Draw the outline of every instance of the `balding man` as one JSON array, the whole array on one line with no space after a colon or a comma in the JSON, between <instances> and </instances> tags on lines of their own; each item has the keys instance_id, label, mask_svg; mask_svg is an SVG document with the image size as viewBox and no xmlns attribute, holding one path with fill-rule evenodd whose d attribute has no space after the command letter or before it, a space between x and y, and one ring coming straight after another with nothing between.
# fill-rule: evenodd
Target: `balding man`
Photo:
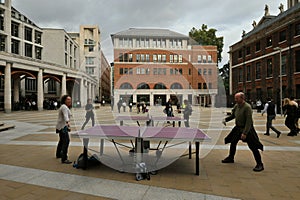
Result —
<instances>
[{"instance_id":1,"label":"balding man","mask_svg":"<svg viewBox=\"0 0 300 200\"><path fill-rule=\"evenodd\" d=\"M229 156L222 160L222 163L234 163L234 155L235 157L237 143L241 140L244 142L247 142L248 146L252 151L257 164L252 170L258 172L264 170L264 168L259 150L259 149L263 151L263 146L260 142L257 134L255 130L253 125L252 110L251 106L245 101L245 96L243 92L239 92L235 94L235 101L236 103L232 110L231 115L224 119L225 123L235 118L235 126L225 139L225 144L231 143L230 147Z\"/></svg>"}]
</instances>

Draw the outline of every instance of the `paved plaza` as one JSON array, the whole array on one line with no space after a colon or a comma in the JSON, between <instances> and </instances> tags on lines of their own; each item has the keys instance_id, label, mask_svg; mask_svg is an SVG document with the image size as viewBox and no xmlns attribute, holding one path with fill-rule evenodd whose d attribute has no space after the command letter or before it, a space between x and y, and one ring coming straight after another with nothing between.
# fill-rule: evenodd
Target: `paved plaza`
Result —
<instances>
[{"instance_id":1,"label":"paved plaza","mask_svg":"<svg viewBox=\"0 0 300 200\"><path fill-rule=\"evenodd\" d=\"M255 164L252 153L244 143L239 142L234 164L224 164L220 162L228 155L229 145L224 145L224 138L234 125L234 121L228 123L225 127L221 122L225 115L226 111L231 110L224 108L201 108L194 106L190 122L191 127L198 127L211 137L211 141L201 144L200 176L195 176L195 158L182 157L163 169L160 169L156 175L152 175L150 180L136 181L133 173L122 173L103 164L84 170L75 168L71 165L61 164L59 159L54 158L58 137L55 133L55 127L57 116L57 110L43 111L18 111L7 114L0 112L0 122L7 124L14 124L15 128L0 132L0 199L81 199L119 199L123 200L142 199L225 199L299 199L300 193L300 136L287 137L288 130L284 124L284 117L279 115L274 122L274 126L282 132L280 138L276 138L276 134L271 131L271 136L265 136L266 115L262 116L254 110L253 115L256 129L265 149L262 155L265 170L257 173L252 170ZM138 115L134 113L125 112L118 113L112 112L108 105L95 110L97 120L95 124L119 124L113 119L118 115ZM79 138L71 138L69 150L69 159L74 162L82 151L82 143ZM84 121L85 111L81 109L72 109L72 131L78 130ZM151 115L162 115L163 107L153 107L149 109ZM126 122L126 126L137 126L137 122ZM154 125L163 126L167 124L160 123ZM90 121L86 128L92 126Z\"/></svg>"}]
</instances>

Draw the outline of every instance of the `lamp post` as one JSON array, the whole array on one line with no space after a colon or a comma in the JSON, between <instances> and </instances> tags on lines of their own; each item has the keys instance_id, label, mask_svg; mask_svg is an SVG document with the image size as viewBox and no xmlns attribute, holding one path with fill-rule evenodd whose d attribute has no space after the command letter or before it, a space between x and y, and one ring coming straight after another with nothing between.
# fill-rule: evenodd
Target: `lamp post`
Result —
<instances>
[{"instance_id":1,"label":"lamp post","mask_svg":"<svg viewBox=\"0 0 300 200\"><path fill-rule=\"evenodd\" d=\"M282 104L282 48L278 47L277 47L273 49L275 50L279 50L279 58L280 56L279 61L280 62L279 67L280 72L279 74L280 78L279 76L280 80L280 109L281 117L283 113Z\"/></svg>"}]
</instances>

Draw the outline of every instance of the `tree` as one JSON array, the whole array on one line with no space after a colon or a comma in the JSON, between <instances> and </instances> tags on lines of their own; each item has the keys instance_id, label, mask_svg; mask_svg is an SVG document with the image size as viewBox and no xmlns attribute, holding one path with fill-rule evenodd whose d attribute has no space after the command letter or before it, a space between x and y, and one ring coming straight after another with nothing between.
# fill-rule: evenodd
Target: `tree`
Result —
<instances>
[{"instance_id":1,"label":"tree","mask_svg":"<svg viewBox=\"0 0 300 200\"><path fill-rule=\"evenodd\" d=\"M224 43L223 42L223 37L217 37L216 34L217 30L212 28L208 29L207 25L203 24L202 25L201 29L197 30L194 26L189 33L189 36L201 45L215 45L217 46L218 56L218 62L222 62L222 58L221 54L223 50Z\"/></svg>"},{"instance_id":2,"label":"tree","mask_svg":"<svg viewBox=\"0 0 300 200\"><path fill-rule=\"evenodd\" d=\"M222 84L224 85L224 88L226 92L226 95L229 95L229 78L230 74L229 67L230 66L229 61L228 63L223 66L223 67L219 69L219 76L220 76L222 80Z\"/></svg>"}]
</instances>

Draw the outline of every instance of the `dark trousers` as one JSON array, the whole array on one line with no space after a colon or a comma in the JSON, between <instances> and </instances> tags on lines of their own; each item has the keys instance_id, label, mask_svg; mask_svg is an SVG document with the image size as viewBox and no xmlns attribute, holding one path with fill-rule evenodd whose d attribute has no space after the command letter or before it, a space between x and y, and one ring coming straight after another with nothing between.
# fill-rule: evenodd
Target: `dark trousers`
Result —
<instances>
[{"instance_id":1,"label":"dark trousers","mask_svg":"<svg viewBox=\"0 0 300 200\"><path fill-rule=\"evenodd\" d=\"M235 157L237 143L238 143L241 137L241 133L238 137L233 138L233 140L231 142L229 156L232 159L234 159L234 155ZM259 150L256 148L250 148L249 144L247 143L249 147L253 154L257 164L262 164L261 156Z\"/></svg>"},{"instance_id":2,"label":"dark trousers","mask_svg":"<svg viewBox=\"0 0 300 200\"><path fill-rule=\"evenodd\" d=\"M279 131L272 125L272 121L275 119L275 115L268 115L267 118L266 129L266 133L269 134L269 129L271 128L274 132L279 133L281 132Z\"/></svg>"},{"instance_id":3,"label":"dark trousers","mask_svg":"<svg viewBox=\"0 0 300 200\"><path fill-rule=\"evenodd\" d=\"M92 125L93 127L95 123L94 116L95 115L88 115L87 114L86 119L84 123L81 128L83 130L86 125L91 118L92 121Z\"/></svg>"},{"instance_id":4,"label":"dark trousers","mask_svg":"<svg viewBox=\"0 0 300 200\"><path fill-rule=\"evenodd\" d=\"M57 147L56 153L56 157L60 157L62 161L64 161L68 159L67 153L68 155L68 149L70 141L69 135L68 133L68 129L67 127L63 127L65 128L59 130L59 141Z\"/></svg>"},{"instance_id":5,"label":"dark trousers","mask_svg":"<svg viewBox=\"0 0 300 200\"><path fill-rule=\"evenodd\" d=\"M290 133L293 134L297 134L297 128L295 124L295 117L289 116L287 116L285 121L285 125L290 129Z\"/></svg>"}]
</instances>

